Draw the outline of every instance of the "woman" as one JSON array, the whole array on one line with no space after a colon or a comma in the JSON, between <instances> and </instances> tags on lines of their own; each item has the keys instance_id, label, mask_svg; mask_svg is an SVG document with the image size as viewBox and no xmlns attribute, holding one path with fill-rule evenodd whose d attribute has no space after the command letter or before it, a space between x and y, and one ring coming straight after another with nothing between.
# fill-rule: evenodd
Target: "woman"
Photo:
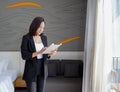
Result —
<instances>
[{"instance_id":1,"label":"woman","mask_svg":"<svg viewBox=\"0 0 120 92\"><path fill-rule=\"evenodd\" d=\"M25 67L23 77L24 81L25 80L27 87L28 92L44 92L44 89L46 80L48 73L47 67L47 63L46 63L48 58L56 53L56 50L52 51L50 52L52 53L46 54L41 54L46 50L47 44L47 37L43 34L44 26L45 28L45 23L44 18L40 17L36 17L32 22L30 26L29 31L26 35L23 36L21 46L21 52L22 58L26 61L25 63Z\"/></svg>"}]
</instances>

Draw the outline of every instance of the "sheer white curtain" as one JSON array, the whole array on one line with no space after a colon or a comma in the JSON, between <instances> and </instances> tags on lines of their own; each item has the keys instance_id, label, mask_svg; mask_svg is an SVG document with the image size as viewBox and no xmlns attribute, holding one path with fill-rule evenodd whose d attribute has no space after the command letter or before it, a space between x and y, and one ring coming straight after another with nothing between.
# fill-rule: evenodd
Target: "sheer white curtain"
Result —
<instances>
[{"instance_id":1,"label":"sheer white curtain","mask_svg":"<svg viewBox=\"0 0 120 92\"><path fill-rule=\"evenodd\" d=\"M94 50L94 54L93 67L92 88L92 92L110 92L111 86L110 80L112 65L112 4L110 0L98 0L97 16L96 23L95 39Z\"/></svg>"},{"instance_id":2,"label":"sheer white curtain","mask_svg":"<svg viewBox=\"0 0 120 92\"><path fill-rule=\"evenodd\" d=\"M87 9L86 24L85 38L84 53L84 64L83 79L82 92L92 92L92 84L91 86L92 80L92 71L93 63L94 47L93 49L94 45L94 35L95 27L96 11L96 1L98 0L87 0Z\"/></svg>"},{"instance_id":3,"label":"sheer white curtain","mask_svg":"<svg viewBox=\"0 0 120 92\"><path fill-rule=\"evenodd\" d=\"M84 57L84 66L83 83L83 92L110 92L110 82L109 77L111 72L112 56L112 19L111 4L111 0L88 0L87 18L86 29L85 47L84 52L85 52Z\"/></svg>"}]
</instances>

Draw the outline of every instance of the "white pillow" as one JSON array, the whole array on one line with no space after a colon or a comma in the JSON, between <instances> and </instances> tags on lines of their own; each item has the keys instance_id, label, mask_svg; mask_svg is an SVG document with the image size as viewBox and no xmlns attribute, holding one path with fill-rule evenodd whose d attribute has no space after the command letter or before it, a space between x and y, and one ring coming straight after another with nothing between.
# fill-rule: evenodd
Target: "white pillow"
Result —
<instances>
[{"instance_id":1,"label":"white pillow","mask_svg":"<svg viewBox=\"0 0 120 92\"><path fill-rule=\"evenodd\" d=\"M2 73L4 69L3 70L4 66L4 62L0 60L0 75Z\"/></svg>"},{"instance_id":2,"label":"white pillow","mask_svg":"<svg viewBox=\"0 0 120 92\"><path fill-rule=\"evenodd\" d=\"M4 64L3 71L4 73L6 71L8 67L9 61L8 59L3 59Z\"/></svg>"},{"instance_id":3,"label":"white pillow","mask_svg":"<svg viewBox=\"0 0 120 92\"><path fill-rule=\"evenodd\" d=\"M9 61L8 59L2 59L1 61L0 59L1 66L0 64L1 70L1 72L5 72L6 71L8 67Z\"/></svg>"}]
</instances>

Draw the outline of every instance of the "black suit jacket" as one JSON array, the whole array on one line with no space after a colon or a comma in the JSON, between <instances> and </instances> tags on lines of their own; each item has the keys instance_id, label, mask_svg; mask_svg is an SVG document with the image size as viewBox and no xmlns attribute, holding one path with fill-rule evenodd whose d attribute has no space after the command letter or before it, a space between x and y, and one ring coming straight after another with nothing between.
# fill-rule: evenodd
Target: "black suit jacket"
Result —
<instances>
[{"instance_id":1,"label":"black suit jacket","mask_svg":"<svg viewBox=\"0 0 120 92\"><path fill-rule=\"evenodd\" d=\"M22 58L26 61L25 64L24 74L23 75L23 79L28 82L31 82L34 77L36 76L37 72L35 71L37 71L34 65L37 59L37 57L32 58L32 53L35 52L36 52L35 46L34 42L33 37L28 34L27 34L23 36L21 46L21 54ZM47 62L46 64L48 56L47 54L43 54L44 69L44 74L43 78L46 79L48 75ZM45 48L47 45L47 37L44 35L42 34L40 35L44 46Z\"/></svg>"}]
</instances>

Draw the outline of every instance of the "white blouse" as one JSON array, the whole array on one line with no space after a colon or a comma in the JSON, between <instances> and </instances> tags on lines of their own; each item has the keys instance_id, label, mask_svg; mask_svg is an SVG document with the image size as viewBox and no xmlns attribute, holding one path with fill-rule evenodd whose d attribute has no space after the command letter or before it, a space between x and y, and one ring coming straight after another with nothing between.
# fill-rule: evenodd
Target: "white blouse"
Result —
<instances>
[{"instance_id":1,"label":"white blouse","mask_svg":"<svg viewBox=\"0 0 120 92\"><path fill-rule=\"evenodd\" d=\"M43 47L43 43L35 43L35 45L36 51L40 51L44 46ZM41 54L40 53L37 57L37 59L39 59L43 58L43 55Z\"/></svg>"}]
</instances>

